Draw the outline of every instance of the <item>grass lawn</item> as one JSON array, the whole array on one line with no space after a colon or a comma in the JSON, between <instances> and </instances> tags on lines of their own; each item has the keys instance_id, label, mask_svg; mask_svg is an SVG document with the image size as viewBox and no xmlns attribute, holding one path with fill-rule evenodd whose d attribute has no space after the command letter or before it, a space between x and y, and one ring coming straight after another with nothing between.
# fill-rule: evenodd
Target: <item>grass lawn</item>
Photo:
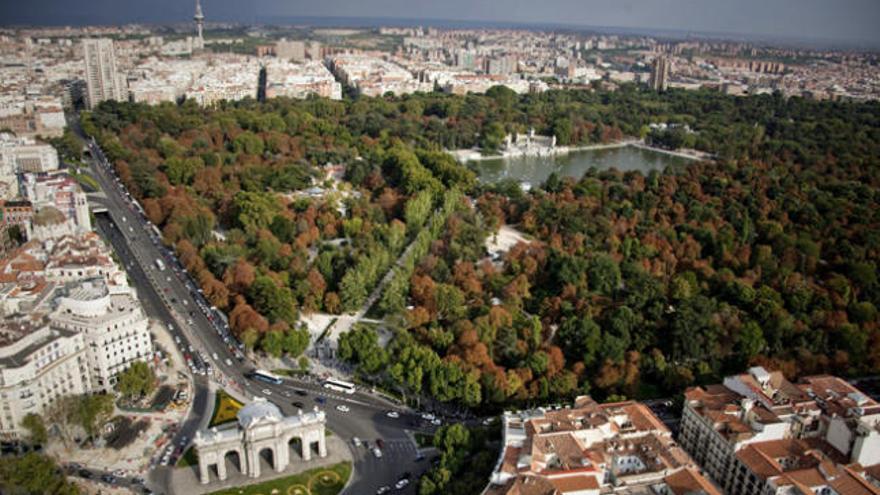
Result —
<instances>
[{"instance_id":1,"label":"grass lawn","mask_svg":"<svg viewBox=\"0 0 880 495\"><path fill-rule=\"evenodd\" d=\"M348 461L331 466L314 469L295 475L265 482L241 487L236 487L213 492L209 495L265 495L275 493L282 495L336 495L343 489L351 473L351 465Z\"/></svg>"},{"instance_id":2,"label":"grass lawn","mask_svg":"<svg viewBox=\"0 0 880 495\"><path fill-rule=\"evenodd\" d=\"M244 405L233 398L224 391L220 390L216 394L214 411L210 422L209 427L212 427L231 422L236 420L236 414Z\"/></svg>"},{"instance_id":3,"label":"grass lawn","mask_svg":"<svg viewBox=\"0 0 880 495\"><path fill-rule=\"evenodd\" d=\"M198 458L194 447L189 447L179 459L176 464L176 467L181 467L194 466L198 464Z\"/></svg>"}]
</instances>

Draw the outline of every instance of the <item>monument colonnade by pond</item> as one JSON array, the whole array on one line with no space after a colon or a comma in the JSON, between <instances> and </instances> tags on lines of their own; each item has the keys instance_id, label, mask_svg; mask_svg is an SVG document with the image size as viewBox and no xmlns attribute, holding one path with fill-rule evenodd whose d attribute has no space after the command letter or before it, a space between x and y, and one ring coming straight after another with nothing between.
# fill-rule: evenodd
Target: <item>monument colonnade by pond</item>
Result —
<instances>
[{"instance_id":1,"label":"monument colonnade by pond","mask_svg":"<svg viewBox=\"0 0 880 495\"><path fill-rule=\"evenodd\" d=\"M312 454L312 448L316 447L318 457L327 456L325 429L326 418L324 412L315 407L314 411L305 413L301 410L295 416L284 416L278 406L262 398L258 398L238 411L236 423L223 427L217 427L197 432L194 442L198 458L200 483L205 484L211 481L210 468L216 466L218 478L222 481L227 478L227 458L237 463L240 471L250 477L256 478L261 475L261 456L265 453L270 466L277 472L285 470L291 462L291 453L298 447L303 461L310 461Z\"/></svg>"}]
</instances>

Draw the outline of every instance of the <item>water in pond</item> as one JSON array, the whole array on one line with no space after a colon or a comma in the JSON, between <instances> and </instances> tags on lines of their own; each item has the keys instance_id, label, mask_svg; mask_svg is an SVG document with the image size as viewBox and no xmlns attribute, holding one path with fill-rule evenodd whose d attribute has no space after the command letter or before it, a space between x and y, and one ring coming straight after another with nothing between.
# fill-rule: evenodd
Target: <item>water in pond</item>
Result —
<instances>
[{"instance_id":1,"label":"water in pond","mask_svg":"<svg viewBox=\"0 0 880 495\"><path fill-rule=\"evenodd\" d=\"M621 171L640 171L646 175L652 170L662 170L668 167L679 167L689 163L689 159L631 146L624 147L576 151L565 155L542 157L526 157L483 160L472 162L481 181L492 183L507 179L511 179L536 186L544 182L554 170L558 175L579 178L592 166L600 170L615 168Z\"/></svg>"}]
</instances>

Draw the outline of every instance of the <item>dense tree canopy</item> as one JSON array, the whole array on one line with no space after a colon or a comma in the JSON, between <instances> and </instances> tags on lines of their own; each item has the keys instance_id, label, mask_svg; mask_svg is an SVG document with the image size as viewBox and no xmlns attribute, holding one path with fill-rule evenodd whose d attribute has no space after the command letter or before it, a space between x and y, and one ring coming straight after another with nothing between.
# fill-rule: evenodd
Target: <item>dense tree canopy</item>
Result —
<instances>
[{"instance_id":1,"label":"dense tree canopy","mask_svg":"<svg viewBox=\"0 0 880 495\"><path fill-rule=\"evenodd\" d=\"M710 91L671 91L659 94L624 85L619 91L556 91L518 96L498 88L482 95L419 94L402 97L224 103L213 107L105 103L85 119L84 128L98 137L125 182L215 305L228 311L233 328L244 342L278 353L299 347L282 343L301 312L359 310L389 268L395 271L377 307L394 323L395 336L383 352L369 330L357 329L339 342L343 357L357 363L359 371L404 392L474 406L550 400L589 391L601 396L645 396L674 391L756 362L782 368L788 375L827 371L856 374L880 369L878 260L880 160L880 103L821 102L771 95L733 97ZM552 175L546 184L525 194L516 183L477 185L473 172L449 159L443 148L497 147L507 132L526 132L556 135L561 143L586 144L642 135L659 146L688 146L714 154L718 159L649 175L592 170L576 180ZM516 245L498 263L486 258L485 238L502 223L516 225L536 242ZM324 164L344 164L346 183L317 198L302 194L304 187L325 185ZM666 131L646 131L651 123L670 123Z\"/></svg>"}]
</instances>

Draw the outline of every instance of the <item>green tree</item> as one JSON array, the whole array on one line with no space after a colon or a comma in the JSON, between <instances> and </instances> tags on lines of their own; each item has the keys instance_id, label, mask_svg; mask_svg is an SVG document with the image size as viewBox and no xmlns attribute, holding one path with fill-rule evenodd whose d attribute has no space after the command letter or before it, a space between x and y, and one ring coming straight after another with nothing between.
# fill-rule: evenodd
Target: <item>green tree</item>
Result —
<instances>
[{"instance_id":1,"label":"green tree","mask_svg":"<svg viewBox=\"0 0 880 495\"><path fill-rule=\"evenodd\" d=\"M388 356L385 350L379 346L378 335L373 328L359 325L351 330L340 335L338 343L338 356L342 359L358 365L358 369L368 374L374 374L384 368L388 361Z\"/></svg>"},{"instance_id":2,"label":"green tree","mask_svg":"<svg viewBox=\"0 0 880 495\"><path fill-rule=\"evenodd\" d=\"M260 342L260 346L263 351L276 358L281 357L284 352L284 343L285 337L283 332L279 331L270 331L264 334Z\"/></svg>"},{"instance_id":3,"label":"green tree","mask_svg":"<svg viewBox=\"0 0 880 495\"><path fill-rule=\"evenodd\" d=\"M79 489L73 484L68 481L59 467L52 459L44 455L32 452L21 456L8 456L0 457L0 493L12 495L76 495L80 493Z\"/></svg>"},{"instance_id":4,"label":"green tree","mask_svg":"<svg viewBox=\"0 0 880 495\"><path fill-rule=\"evenodd\" d=\"M504 141L506 134L504 127L502 124L496 121L492 121L487 124L480 135L479 145L484 154L495 154L500 150L501 146Z\"/></svg>"},{"instance_id":5,"label":"green tree","mask_svg":"<svg viewBox=\"0 0 880 495\"><path fill-rule=\"evenodd\" d=\"M281 321L286 322L291 325L296 324L297 316L296 301L290 288L286 287L279 287L269 276L257 276L249 290L249 294L254 303L255 308L263 315L269 319L270 323Z\"/></svg>"},{"instance_id":6,"label":"green tree","mask_svg":"<svg viewBox=\"0 0 880 495\"><path fill-rule=\"evenodd\" d=\"M193 157L181 158L176 156L169 159L165 165L165 172L170 182L175 185L189 185L196 173L204 167L201 157Z\"/></svg>"},{"instance_id":7,"label":"green tree","mask_svg":"<svg viewBox=\"0 0 880 495\"><path fill-rule=\"evenodd\" d=\"M140 361L136 361L124 371L118 375L116 387L117 391L128 399L148 396L155 390L156 384L156 376L154 371L146 362Z\"/></svg>"},{"instance_id":8,"label":"green tree","mask_svg":"<svg viewBox=\"0 0 880 495\"><path fill-rule=\"evenodd\" d=\"M279 203L273 193L240 191L233 197L233 206L238 224L248 232L254 232L259 229L267 228L275 217L282 211Z\"/></svg>"},{"instance_id":9,"label":"green tree","mask_svg":"<svg viewBox=\"0 0 880 495\"><path fill-rule=\"evenodd\" d=\"M292 357L299 357L306 349L310 341L310 334L307 329L301 328L292 328L285 333L283 344L283 348L285 353Z\"/></svg>"},{"instance_id":10,"label":"green tree","mask_svg":"<svg viewBox=\"0 0 880 495\"><path fill-rule=\"evenodd\" d=\"M104 394L85 394L78 397L75 406L76 408L73 412L73 416L76 423L83 428L89 437L93 438L97 436L101 428L109 419L113 411L113 396Z\"/></svg>"},{"instance_id":11,"label":"green tree","mask_svg":"<svg viewBox=\"0 0 880 495\"><path fill-rule=\"evenodd\" d=\"M28 430L29 436L29 442L33 445L44 445L48 439L48 433L42 416L34 413L29 413L22 419L22 427Z\"/></svg>"}]
</instances>

